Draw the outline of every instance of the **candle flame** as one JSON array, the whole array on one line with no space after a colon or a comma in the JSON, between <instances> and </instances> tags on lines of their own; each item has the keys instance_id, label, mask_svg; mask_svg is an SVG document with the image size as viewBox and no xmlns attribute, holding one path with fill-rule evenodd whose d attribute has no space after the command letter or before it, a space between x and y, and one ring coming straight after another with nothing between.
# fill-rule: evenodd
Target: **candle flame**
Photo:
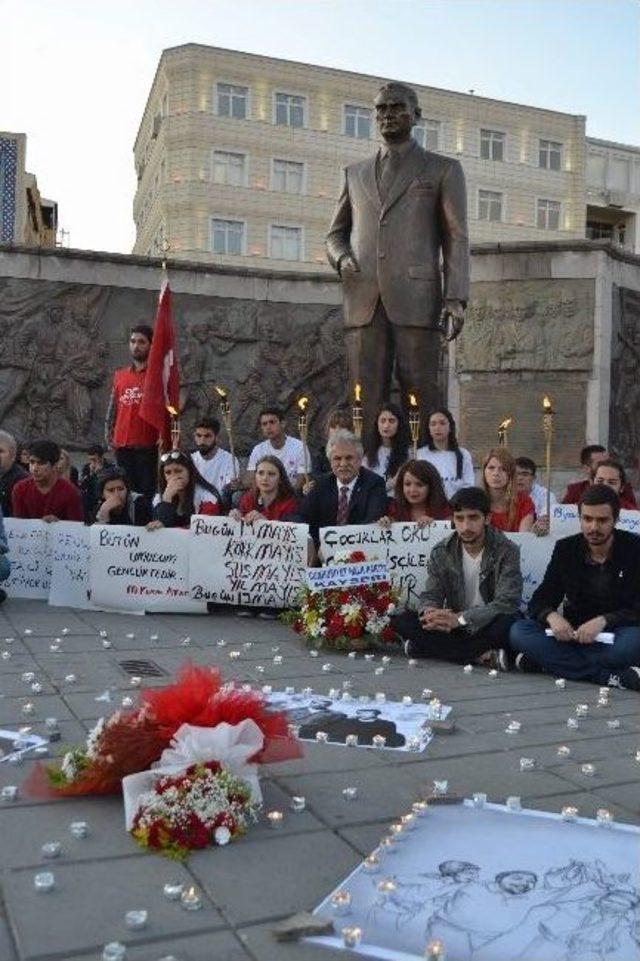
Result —
<instances>
[{"instance_id":1,"label":"candle flame","mask_svg":"<svg viewBox=\"0 0 640 961\"><path fill-rule=\"evenodd\" d=\"M358 383L356 383L354 392L355 396L355 401L360 403L361 399L361 385Z\"/></svg>"},{"instance_id":2,"label":"candle flame","mask_svg":"<svg viewBox=\"0 0 640 961\"><path fill-rule=\"evenodd\" d=\"M196 897L197 896L197 892L196 888L193 885L187 889L186 894L186 898L192 899Z\"/></svg>"},{"instance_id":3,"label":"candle flame","mask_svg":"<svg viewBox=\"0 0 640 961\"><path fill-rule=\"evenodd\" d=\"M498 430L502 431L508 429L512 423L513 419L511 418L507 418L499 425Z\"/></svg>"},{"instance_id":4,"label":"candle flame","mask_svg":"<svg viewBox=\"0 0 640 961\"><path fill-rule=\"evenodd\" d=\"M410 393L412 394L409 394L409 403L411 407L417 407L417 400L414 394Z\"/></svg>"},{"instance_id":5,"label":"candle flame","mask_svg":"<svg viewBox=\"0 0 640 961\"><path fill-rule=\"evenodd\" d=\"M545 412L550 412L552 408L550 397L546 396L543 399L543 407Z\"/></svg>"},{"instance_id":6,"label":"candle flame","mask_svg":"<svg viewBox=\"0 0 640 961\"><path fill-rule=\"evenodd\" d=\"M215 390L221 398L225 399L227 394L226 390L221 387L217 385L216 384L215 389Z\"/></svg>"},{"instance_id":7,"label":"candle flame","mask_svg":"<svg viewBox=\"0 0 640 961\"><path fill-rule=\"evenodd\" d=\"M168 404L166 408L168 412L172 417L176 417L178 416L178 412L175 407L172 406Z\"/></svg>"},{"instance_id":8,"label":"candle flame","mask_svg":"<svg viewBox=\"0 0 640 961\"><path fill-rule=\"evenodd\" d=\"M298 400L297 404L300 411L304 413L306 409L308 403L308 399L305 395Z\"/></svg>"}]
</instances>

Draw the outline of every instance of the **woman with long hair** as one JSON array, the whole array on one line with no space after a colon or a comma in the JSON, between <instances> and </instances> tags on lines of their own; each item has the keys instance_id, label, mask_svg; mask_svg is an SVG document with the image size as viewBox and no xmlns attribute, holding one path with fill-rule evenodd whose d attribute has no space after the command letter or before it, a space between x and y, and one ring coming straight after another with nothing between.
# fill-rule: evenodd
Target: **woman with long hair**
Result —
<instances>
[{"instance_id":1,"label":"woman with long hair","mask_svg":"<svg viewBox=\"0 0 640 961\"><path fill-rule=\"evenodd\" d=\"M117 467L111 467L100 472L96 477L96 495L97 507L92 521L99 524L112 524L138 526L145 526L150 521L150 512L148 500L142 494L130 491L126 474L123 470Z\"/></svg>"},{"instance_id":2,"label":"woman with long hair","mask_svg":"<svg viewBox=\"0 0 640 961\"><path fill-rule=\"evenodd\" d=\"M427 420L427 444L417 451L417 459L430 462L438 471L442 479L446 495L449 500L458 489L475 485L475 476L471 454L467 449L460 447L457 438L456 423L449 409L442 407L431 411Z\"/></svg>"},{"instance_id":3,"label":"woman with long hair","mask_svg":"<svg viewBox=\"0 0 640 961\"><path fill-rule=\"evenodd\" d=\"M435 520L445 520L450 518L451 514L439 473L433 465L425 461L411 460L403 465L398 472L395 487L395 501L391 503L390 515L379 520L380 526L387 527L394 522L417 522L421 527Z\"/></svg>"},{"instance_id":4,"label":"woman with long hair","mask_svg":"<svg viewBox=\"0 0 640 961\"><path fill-rule=\"evenodd\" d=\"M280 521L285 520L296 512L297 506L296 496L285 469L281 461L273 455L265 455L257 462L252 489L243 495L237 508L230 511L229 517L253 524L256 520Z\"/></svg>"},{"instance_id":5,"label":"woman with long hair","mask_svg":"<svg viewBox=\"0 0 640 961\"><path fill-rule=\"evenodd\" d=\"M388 401L381 405L376 415L374 428L370 431L365 444L365 454L363 460L363 466L383 477L387 483L387 491L391 494L394 489L396 477L400 468L409 458L411 439L409 425L406 415L395 403Z\"/></svg>"},{"instance_id":6,"label":"woman with long hair","mask_svg":"<svg viewBox=\"0 0 640 961\"><path fill-rule=\"evenodd\" d=\"M217 489L200 474L189 455L179 450L173 450L161 455L159 475L159 492L154 501L151 522L146 526L151 530L163 527L172 528L189 528L192 514L215 516L223 513L221 497Z\"/></svg>"},{"instance_id":7,"label":"woman with long hair","mask_svg":"<svg viewBox=\"0 0 640 961\"><path fill-rule=\"evenodd\" d=\"M489 522L495 528L508 532L527 532L532 530L535 518L535 507L529 495L517 488L515 459L504 446L490 449L484 461L482 471L482 486L490 499L491 507Z\"/></svg>"}]
</instances>

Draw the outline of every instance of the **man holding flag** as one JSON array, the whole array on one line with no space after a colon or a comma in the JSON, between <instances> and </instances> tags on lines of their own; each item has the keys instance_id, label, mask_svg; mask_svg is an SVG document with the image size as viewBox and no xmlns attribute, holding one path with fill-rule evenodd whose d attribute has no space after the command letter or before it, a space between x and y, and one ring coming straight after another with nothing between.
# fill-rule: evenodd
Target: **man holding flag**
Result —
<instances>
[{"instance_id":1,"label":"man holding flag","mask_svg":"<svg viewBox=\"0 0 640 961\"><path fill-rule=\"evenodd\" d=\"M114 374L112 391L107 418L106 441L113 447L118 465L126 472L132 490L143 493L149 500L155 495L157 485L158 445L169 446L169 418L167 404L179 409L179 380L174 332L171 315L171 292L167 279L162 284L154 330L143 324L133 327L130 334L129 347L132 362L130 366L117 370Z\"/></svg>"}]
</instances>

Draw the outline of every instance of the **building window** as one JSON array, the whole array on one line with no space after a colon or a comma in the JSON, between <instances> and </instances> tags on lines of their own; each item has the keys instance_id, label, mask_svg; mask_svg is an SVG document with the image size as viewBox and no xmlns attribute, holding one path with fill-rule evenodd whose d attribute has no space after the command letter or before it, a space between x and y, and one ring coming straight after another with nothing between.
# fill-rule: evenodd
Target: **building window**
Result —
<instances>
[{"instance_id":1,"label":"building window","mask_svg":"<svg viewBox=\"0 0 640 961\"><path fill-rule=\"evenodd\" d=\"M246 184L246 157L244 154L224 151L214 151L212 162L212 178L214 183L222 185L243 186Z\"/></svg>"},{"instance_id":2,"label":"building window","mask_svg":"<svg viewBox=\"0 0 640 961\"><path fill-rule=\"evenodd\" d=\"M478 202L478 220L496 222L500 222L502 217L503 193L486 190L480 190Z\"/></svg>"},{"instance_id":3,"label":"building window","mask_svg":"<svg viewBox=\"0 0 640 961\"><path fill-rule=\"evenodd\" d=\"M412 130L412 136L420 146L427 150L436 151L439 149L440 134L440 122L435 120L423 119L416 124Z\"/></svg>"},{"instance_id":4,"label":"building window","mask_svg":"<svg viewBox=\"0 0 640 961\"><path fill-rule=\"evenodd\" d=\"M486 129L481 129L480 136L480 154L481 158L495 161L504 161L505 133L503 132Z\"/></svg>"},{"instance_id":5,"label":"building window","mask_svg":"<svg viewBox=\"0 0 640 961\"><path fill-rule=\"evenodd\" d=\"M294 127L304 127L305 97L297 95L282 93L276 93L276 109L275 120L276 124Z\"/></svg>"},{"instance_id":6,"label":"building window","mask_svg":"<svg viewBox=\"0 0 640 961\"><path fill-rule=\"evenodd\" d=\"M559 171L562 164L562 143L541 139L539 142L539 164L540 168Z\"/></svg>"},{"instance_id":7,"label":"building window","mask_svg":"<svg viewBox=\"0 0 640 961\"><path fill-rule=\"evenodd\" d=\"M302 260L302 227L291 227L276 225L272 225L270 239L270 254L273 259L278 259L294 261Z\"/></svg>"},{"instance_id":8,"label":"building window","mask_svg":"<svg viewBox=\"0 0 640 961\"><path fill-rule=\"evenodd\" d=\"M303 191L303 181L304 167L303 163L279 159L274 159L273 164L273 189L279 191L296 194L301 194Z\"/></svg>"},{"instance_id":9,"label":"building window","mask_svg":"<svg viewBox=\"0 0 640 961\"><path fill-rule=\"evenodd\" d=\"M242 255L244 247L244 236L245 228L244 223L240 221L218 219L216 218L211 220L211 249L213 253L227 255Z\"/></svg>"},{"instance_id":10,"label":"building window","mask_svg":"<svg viewBox=\"0 0 640 961\"><path fill-rule=\"evenodd\" d=\"M371 123L371 111L369 108L353 105L345 105L344 110L344 131L345 135L359 139L370 139Z\"/></svg>"},{"instance_id":11,"label":"building window","mask_svg":"<svg viewBox=\"0 0 640 961\"><path fill-rule=\"evenodd\" d=\"M537 204L537 225L538 229L558 230L560 226L561 203L557 201L544 199L538 199Z\"/></svg>"},{"instance_id":12,"label":"building window","mask_svg":"<svg viewBox=\"0 0 640 961\"><path fill-rule=\"evenodd\" d=\"M217 111L218 115L238 119L247 119L247 114L248 94L249 92L247 87L221 83L217 85Z\"/></svg>"}]
</instances>

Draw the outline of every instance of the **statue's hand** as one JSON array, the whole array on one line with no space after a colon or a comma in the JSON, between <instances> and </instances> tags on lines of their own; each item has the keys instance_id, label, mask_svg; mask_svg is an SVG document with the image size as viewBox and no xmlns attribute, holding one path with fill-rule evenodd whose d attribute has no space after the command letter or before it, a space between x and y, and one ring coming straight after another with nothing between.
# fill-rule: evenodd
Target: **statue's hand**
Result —
<instances>
[{"instance_id":1,"label":"statue's hand","mask_svg":"<svg viewBox=\"0 0 640 961\"><path fill-rule=\"evenodd\" d=\"M341 276L346 272L359 272L360 269L358 263L351 254L341 255L339 262L339 272Z\"/></svg>"},{"instance_id":2,"label":"statue's hand","mask_svg":"<svg viewBox=\"0 0 640 961\"><path fill-rule=\"evenodd\" d=\"M441 314L440 321L440 329L447 342L455 340L462 331L464 324L464 306L461 301L452 300L446 302Z\"/></svg>"}]
</instances>

